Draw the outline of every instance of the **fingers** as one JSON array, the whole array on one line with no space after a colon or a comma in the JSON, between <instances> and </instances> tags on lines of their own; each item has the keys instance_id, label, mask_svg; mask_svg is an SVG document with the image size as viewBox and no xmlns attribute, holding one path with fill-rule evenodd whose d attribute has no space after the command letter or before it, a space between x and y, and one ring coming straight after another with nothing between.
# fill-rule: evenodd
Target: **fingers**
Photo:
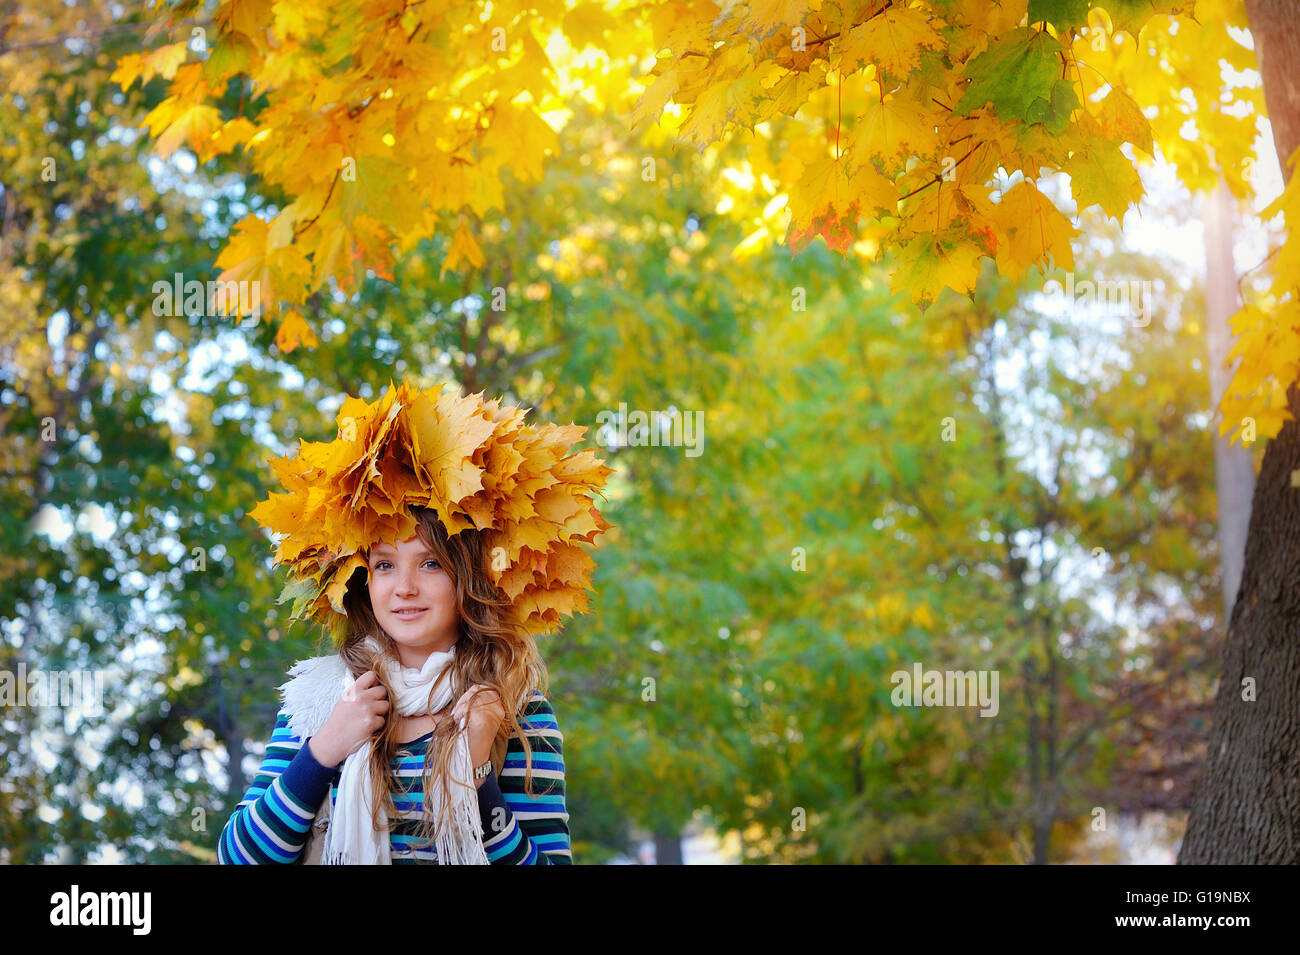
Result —
<instances>
[{"instance_id":1,"label":"fingers","mask_svg":"<svg viewBox=\"0 0 1300 955\"><path fill-rule=\"evenodd\" d=\"M353 684L356 692L356 699L375 700L386 698L387 692L383 684L379 682L377 673L372 669L364 672Z\"/></svg>"},{"instance_id":2,"label":"fingers","mask_svg":"<svg viewBox=\"0 0 1300 955\"><path fill-rule=\"evenodd\" d=\"M473 684L466 689L457 702L454 715L458 715L462 714L470 707L477 705L477 696L483 690L488 688L481 684Z\"/></svg>"},{"instance_id":3,"label":"fingers","mask_svg":"<svg viewBox=\"0 0 1300 955\"><path fill-rule=\"evenodd\" d=\"M493 688L486 686L481 686L471 705L476 708L485 709L504 712L504 707L499 693Z\"/></svg>"},{"instance_id":4,"label":"fingers","mask_svg":"<svg viewBox=\"0 0 1300 955\"><path fill-rule=\"evenodd\" d=\"M466 691L462 698L463 700L467 698L472 705L483 705L476 700L481 693L485 701L492 701L499 700L499 694L490 686L483 684L473 684Z\"/></svg>"},{"instance_id":5,"label":"fingers","mask_svg":"<svg viewBox=\"0 0 1300 955\"><path fill-rule=\"evenodd\" d=\"M482 684L472 684L457 702L453 712L453 719L459 721L467 715L490 714L500 719L505 719L504 706L498 693L492 687Z\"/></svg>"},{"instance_id":6,"label":"fingers","mask_svg":"<svg viewBox=\"0 0 1300 955\"><path fill-rule=\"evenodd\" d=\"M387 691L374 670L370 669L357 678L344 694L344 698L363 704L365 709L369 711L369 724L375 729L382 727L391 704L387 697Z\"/></svg>"}]
</instances>

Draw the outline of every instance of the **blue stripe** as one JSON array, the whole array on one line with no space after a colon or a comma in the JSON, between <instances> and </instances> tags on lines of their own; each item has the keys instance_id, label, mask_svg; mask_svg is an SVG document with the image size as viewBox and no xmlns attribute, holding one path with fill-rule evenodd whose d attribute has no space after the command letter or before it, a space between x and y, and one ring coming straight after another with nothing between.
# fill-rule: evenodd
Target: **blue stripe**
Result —
<instances>
[{"instance_id":1,"label":"blue stripe","mask_svg":"<svg viewBox=\"0 0 1300 955\"><path fill-rule=\"evenodd\" d=\"M247 817L240 829L242 834L246 835L265 855L275 859L285 858L283 853L275 850L265 837L265 833L259 828L254 826L251 817Z\"/></svg>"},{"instance_id":2,"label":"blue stripe","mask_svg":"<svg viewBox=\"0 0 1300 955\"><path fill-rule=\"evenodd\" d=\"M219 842L219 848L224 847L225 853L228 858L234 860L235 864L252 864L249 860L240 853L236 845L233 836L233 830L228 827L223 831L221 840Z\"/></svg>"},{"instance_id":3,"label":"blue stripe","mask_svg":"<svg viewBox=\"0 0 1300 955\"><path fill-rule=\"evenodd\" d=\"M231 829L229 833L228 846L233 857L237 860L238 864L254 864L254 860L245 855L238 847L235 837L235 830Z\"/></svg>"},{"instance_id":4,"label":"blue stripe","mask_svg":"<svg viewBox=\"0 0 1300 955\"><path fill-rule=\"evenodd\" d=\"M273 785L268 791L265 803L273 809L276 816L291 829L305 833L310 824L312 813L305 820L300 817L306 812L294 803L290 796L284 791L280 785ZM277 777L276 783L280 782Z\"/></svg>"},{"instance_id":5,"label":"blue stripe","mask_svg":"<svg viewBox=\"0 0 1300 955\"><path fill-rule=\"evenodd\" d=\"M535 811L545 806L553 807L558 812L562 812L565 805L565 798L561 795L541 795L530 798L525 794L507 793L505 798L512 810Z\"/></svg>"},{"instance_id":6,"label":"blue stripe","mask_svg":"<svg viewBox=\"0 0 1300 955\"><path fill-rule=\"evenodd\" d=\"M558 770L564 770L563 755L549 752L539 752L534 750L532 757L532 763L535 768ZM507 753L503 767L526 769L526 761L525 756L521 750L517 753Z\"/></svg>"},{"instance_id":7,"label":"blue stripe","mask_svg":"<svg viewBox=\"0 0 1300 955\"><path fill-rule=\"evenodd\" d=\"M519 720L519 722L526 732L530 729L535 730L558 730L559 728L555 719L552 714L537 713Z\"/></svg>"},{"instance_id":8,"label":"blue stripe","mask_svg":"<svg viewBox=\"0 0 1300 955\"><path fill-rule=\"evenodd\" d=\"M487 853L489 860L499 859L512 853L515 848L519 845L523 837L517 822L511 819L512 829L509 836L505 837L502 843L493 847Z\"/></svg>"}]
</instances>

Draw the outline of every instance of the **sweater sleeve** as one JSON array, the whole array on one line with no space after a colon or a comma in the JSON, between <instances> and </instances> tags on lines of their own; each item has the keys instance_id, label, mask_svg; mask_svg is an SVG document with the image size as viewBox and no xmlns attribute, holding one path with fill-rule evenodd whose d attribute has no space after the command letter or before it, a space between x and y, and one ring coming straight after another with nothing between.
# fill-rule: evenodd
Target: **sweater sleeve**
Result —
<instances>
[{"instance_id":1,"label":"sweater sleeve","mask_svg":"<svg viewBox=\"0 0 1300 955\"><path fill-rule=\"evenodd\" d=\"M522 739L510 738L500 779L492 773L478 790L485 851L492 865L572 865L572 858L565 795L565 773L563 755L563 739L551 704L539 691L535 691L519 719L532 751L532 797L525 790L525 756Z\"/></svg>"},{"instance_id":2,"label":"sweater sleeve","mask_svg":"<svg viewBox=\"0 0 1300 955\"><path fill-rule=\"evenodd\" d=\"M282 710L279 714L259 770L251 786L226 823L219 838L217 852L218 864L291 864L297 861L304 847L312 820L328 794L336 769L322 766L301 739L288 729L288 713Z\"/></svg>"}]
</instances>

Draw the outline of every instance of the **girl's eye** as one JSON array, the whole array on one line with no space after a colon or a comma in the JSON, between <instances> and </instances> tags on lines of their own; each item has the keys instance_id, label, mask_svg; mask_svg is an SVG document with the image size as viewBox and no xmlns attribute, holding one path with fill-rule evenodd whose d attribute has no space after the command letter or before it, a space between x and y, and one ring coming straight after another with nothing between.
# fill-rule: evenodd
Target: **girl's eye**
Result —
<instances>
[{"instance_id":1,"label":"girl's eye","mask_svg":"<svg viewBox=\"0 0 1300 955\"><path fill-rule=\"evenodd\" d=\"M382 560L375 564L375 570L380 570L386 565L391 566L389 561ZM423 563L427 564L433 564L435 568L440 566L437 560L430 558Z\"/></svg>"}]
</instances>

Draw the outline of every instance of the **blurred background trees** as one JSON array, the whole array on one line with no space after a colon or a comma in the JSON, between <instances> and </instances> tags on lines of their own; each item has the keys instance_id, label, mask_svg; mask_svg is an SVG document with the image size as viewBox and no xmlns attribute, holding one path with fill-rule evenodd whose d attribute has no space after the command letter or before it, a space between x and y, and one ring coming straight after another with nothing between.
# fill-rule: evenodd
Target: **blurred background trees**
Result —
<instances>
[{"instance_id":1,"label":"blurred background trees","mask_svg":"<svg viewBox=\"0 0 1300 955\"><path fill-rule=\"evenodd\" d=\"M614 468L593 611L542 643L566 750L575 862L598 863L632 852L633 829L655 834L666 852L691 819L740 834L744 862L1054 862L1085 858L1096 819L1157 809L1183 817L1207 736L1217 634L1222 634L1204 296L1195 270L1126 241L1113 223L1089 222L1075 271L1147 279L1156 290L1149 325L1114 311L1068 307L1044 293L1041 276L1014 284L986 270L973 301L946 293L922 318L881 268L864 271L816 242L798 256L750 244L744 223L724 212L741 189L745 143L658 155L647 180L642 141L627 132L630 102L575 100L541 183L508 180L503 213L480 226L481 267L442 274L456 219L349 293L317 291L302 310L317 347L293 348L274 325L207 313L157 314L154 283L216 277L211 263L245 214L274 215L287 202L235 153L201 163L185 148L162 161L136 126L167 92L161 78L125 91L107 79L147 26L118 7L32 2L0 14L0 229L0 412L7 480L0 484L0 668L104 670L105 713L5 707L0 745L0 858L10 862L213 862L215 838L257 767L288 666L326 648L283 620L269 542L246 513L267 492L267 456L331 435L345 393L373 399L406 373L504 396L541 419L586 424ZM892 706L890 674L912 666L1000 672L1000 712ZM618 409L703 414L703 448L618 446L597 416ZM1148 211L1178 219L1179 193L1153 195Z\"/></svg>"}]
</instances>

